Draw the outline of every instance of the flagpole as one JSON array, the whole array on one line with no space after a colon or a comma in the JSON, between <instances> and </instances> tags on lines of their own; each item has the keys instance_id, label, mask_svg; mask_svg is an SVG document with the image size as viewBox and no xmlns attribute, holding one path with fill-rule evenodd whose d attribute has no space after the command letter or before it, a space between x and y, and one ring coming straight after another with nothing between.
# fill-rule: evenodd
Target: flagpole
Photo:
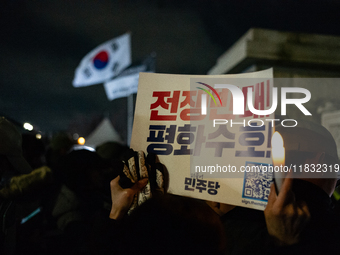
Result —
<instances>
[{"instance_id":1,"label":"flagpole","mask_svg":"<svg viewBox=\"0 0 340 255\"><path fill-rule=\"evenodd\" d=\"M130 146L132 132L133 120L133 112L134 105L133 98L133 94L131 93L127 98L127 145Z\"/></svg>"}]
</instances>

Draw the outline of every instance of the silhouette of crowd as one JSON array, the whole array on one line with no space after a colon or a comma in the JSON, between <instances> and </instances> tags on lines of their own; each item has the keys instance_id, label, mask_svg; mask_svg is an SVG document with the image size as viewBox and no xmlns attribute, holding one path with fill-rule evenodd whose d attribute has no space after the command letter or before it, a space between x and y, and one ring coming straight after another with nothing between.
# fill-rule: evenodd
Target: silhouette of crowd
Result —
<instances>
[{"instance_id":1,"label":"silhouette of crowd","mask_svg":"<svg viewBox=\"0 0 340 255\"><path fill-rule=\"evenodd\" d=\"M55 134L49 141L38 139L30 133L20 133L15 125L2 116L0 122L0 254L15 254L19 255L32 254L75 254L228 254L338 254L337 232L340 226L338 204L334 191L337 186L337 176L312 178L305 176L293 176L290 171L278 193L272 183L266 210L262 211L170 194L167 189L169 178L166 167L158 159L157 155L146 155L141 151L136 152L124 145L112 141L108 141L91 150L84 147L77 147L74 141L65 133ZM327 130L320 125L313 123L303 122L295 129L278 129L284 138L287 151L286 160L291 163L320 164L338 164L337 150L334 140ZM290 148L289 143L300 143L298 149Z\"/></svg>"}]
</instances>

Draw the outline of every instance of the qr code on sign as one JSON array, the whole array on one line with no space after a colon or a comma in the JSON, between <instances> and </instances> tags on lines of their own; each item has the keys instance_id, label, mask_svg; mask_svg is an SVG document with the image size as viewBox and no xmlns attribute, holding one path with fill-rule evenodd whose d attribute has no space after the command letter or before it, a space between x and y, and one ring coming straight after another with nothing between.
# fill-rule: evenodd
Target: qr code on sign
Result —
<instances>
[{"instance_id":1,"label":"qr code on sign","mask_svg":"<svg viewBox=\"0 0 340 255\"><path fill-rule=\"evenodd\" d=\"M250 170L245 172L243 189L243 193L242 197L257 200L263 201L267 202L273 177L273 173L268 171L262 166L268 167L269 165L267 164L250 162L246 162L246 169Z\"/></svg>"}]
</instances>

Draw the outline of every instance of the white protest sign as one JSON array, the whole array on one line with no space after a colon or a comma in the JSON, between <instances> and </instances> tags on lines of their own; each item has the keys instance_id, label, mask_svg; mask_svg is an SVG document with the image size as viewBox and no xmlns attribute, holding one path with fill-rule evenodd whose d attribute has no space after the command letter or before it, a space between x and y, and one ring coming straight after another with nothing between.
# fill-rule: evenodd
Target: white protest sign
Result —
<instances>
[{"instance_id":1,"label":"white protest sign","mask_svg":"<svg viewBox=\"0 0 340 255\"><path fill-rule=\"evenodd\" d=\"M116 77L114 79L104 83L105 92L109 100L112 100L123 97L127 97L132 94L136 94L138 90L138 81L140 72L154 72L155 66L155 54L151 54L144 59L141 63L137 65L135 64L127 68L121 73ZM132 123L131 126L132 128Z\"/></svg>"},{"instance_id":2,"label":"white protest sign","mask_svg":"<svg viewBox=\"0 0 340 255\"><path fill-rule=\"evenodd\" d=\"M103 84L106 92L106 94L109 100L113 100L118 98L130 96L128 95L132 94L137 93L138 89L138 83L139 73L135 73L130 75L121 77L117 77L117 78Z\"/></svg>"},{"instance_id":3,"label":"white protest sign","mask_svg":"<svg viewBox=\"0 0 340 255\"><path fill-rule=\"evenodd\" d=\"M263 210L266 205L272 174L262 170L272 164L270 140L273 130L273 121L267 121L275 118L272 114L261 116L253 114L245 104L243 115L233 115L233 95L228 88L213 88L216 83L232 84L242 91L245 99L248 92L252 91L253 104L256 109L266 110L270 108L272 102L273 78L272 69L259 72L231 75L180 75L140 73L131 144L131 148L149 153L156 153L169 172L169 192L180 195ZM257 172L245 172L252 167L257 168ZM203 104L207 105L206 113L202 112Z\"/></svg>"}]
</instances>

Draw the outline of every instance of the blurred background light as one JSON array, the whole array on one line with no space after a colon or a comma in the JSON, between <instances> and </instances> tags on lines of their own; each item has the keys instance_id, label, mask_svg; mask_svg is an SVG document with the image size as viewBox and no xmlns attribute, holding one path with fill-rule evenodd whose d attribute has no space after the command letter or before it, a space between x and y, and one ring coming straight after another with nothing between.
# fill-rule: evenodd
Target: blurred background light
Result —
<instances>
[{"instance_id":1,"label":"blurred background light","mask_svg":"<svg viewBox=\"0 0 340 255\"><path fill-rule=\"evenodd\" d=\"M31 125L31 124L26 122L26 124L25 122L23 126L24 128L25 129L29 131L32 131L33 129L33 125Z\"/></svg>"},{"instance_id":2,"label":"blurred background light","mask_svg":"<svg viewBox=\"0 0 340 255\"><path fill-rule=\"evenodd\" d=\"M85 138L81 137L79 137L78 140L78 144L83 145L85 144Z\"/></svg>"}]
</instances>

